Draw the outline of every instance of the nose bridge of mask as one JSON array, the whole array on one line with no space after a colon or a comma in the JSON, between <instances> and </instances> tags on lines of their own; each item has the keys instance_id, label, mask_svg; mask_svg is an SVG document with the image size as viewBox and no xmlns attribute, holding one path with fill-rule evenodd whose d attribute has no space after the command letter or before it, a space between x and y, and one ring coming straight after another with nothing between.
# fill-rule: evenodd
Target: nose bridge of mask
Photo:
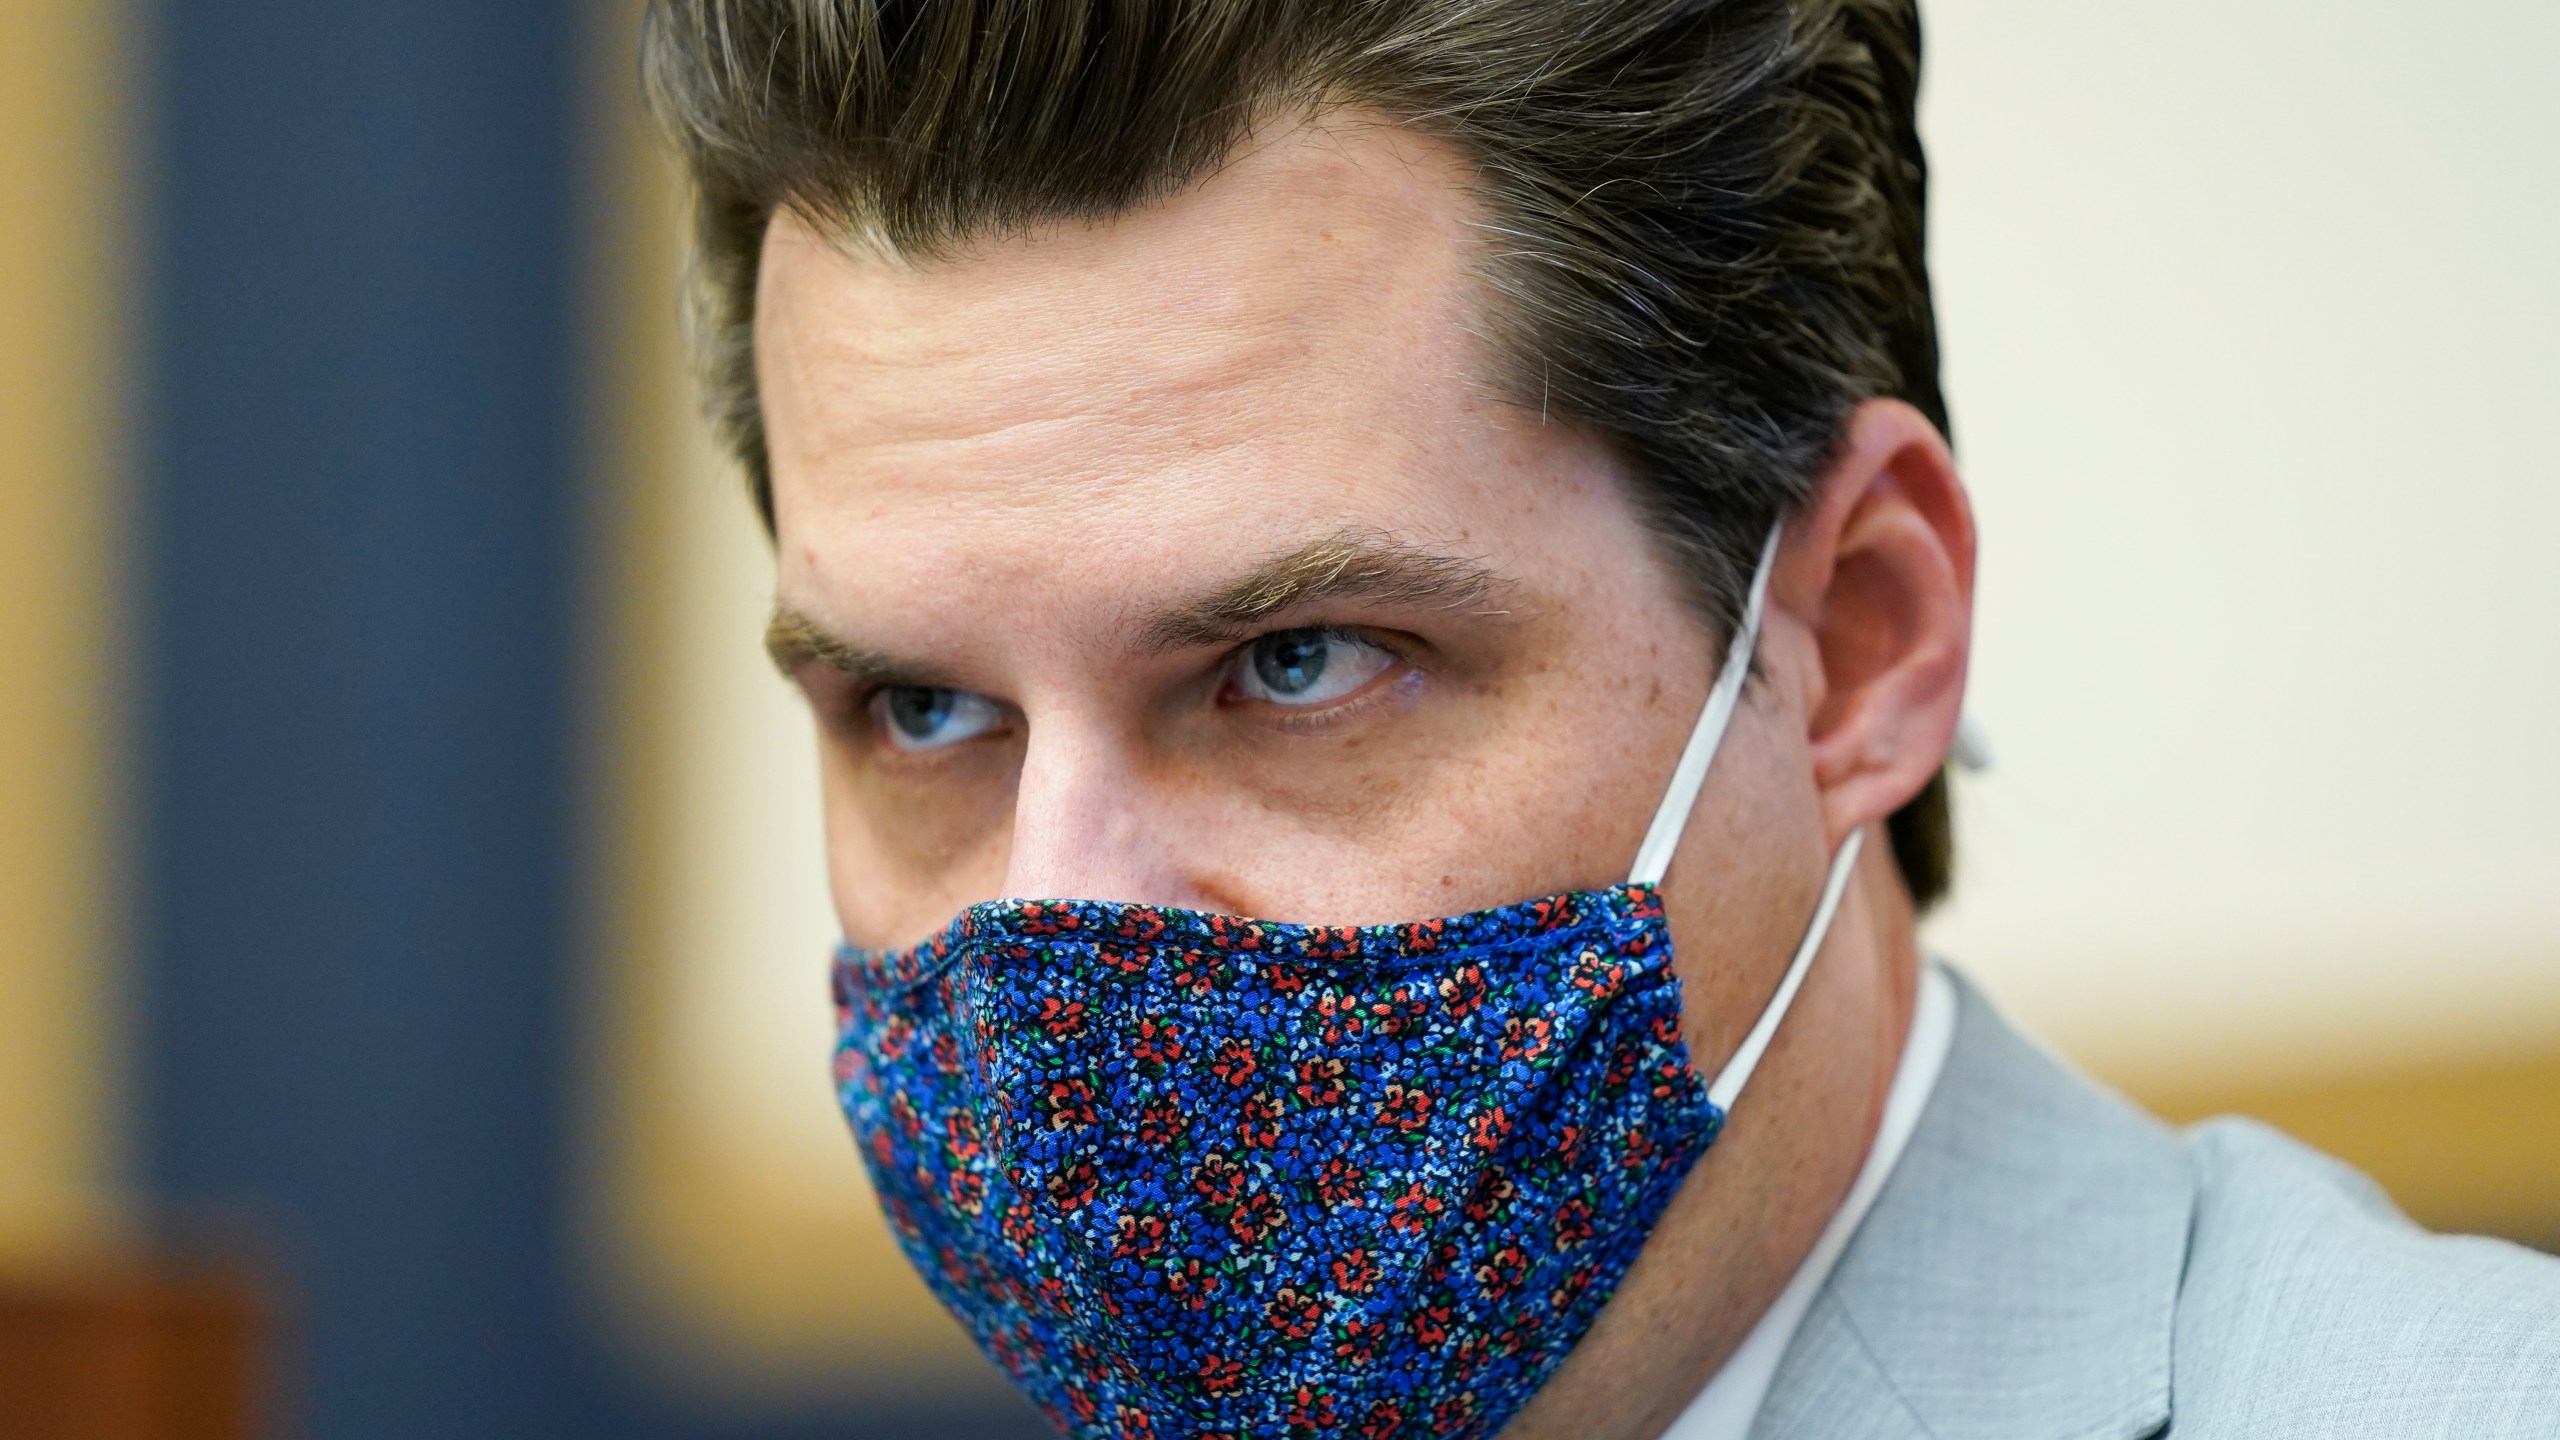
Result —
<instances>
[{"instance_id":1,"label":"nose bridge of mask","mask_svg":"<svg viewBox=\"0 0 2560 1440\"><path fill-rule=\"evenodd\" d=\"M1783 533L1783 519L1773 525L1762 546L1740 622L1706 702L1636 856L1629 884L1658 886L1668 867L1747 683L1762 624L1775 556ZM1863 842L1864 831L1851 832L1833 857L1818 906L1778 987L1740 1047L1708 1087L1710 1101L1728 1113L1759 1062L1800 987L1812 959L1819 950L1837 910Z\"/></svg>"}]
</instances>

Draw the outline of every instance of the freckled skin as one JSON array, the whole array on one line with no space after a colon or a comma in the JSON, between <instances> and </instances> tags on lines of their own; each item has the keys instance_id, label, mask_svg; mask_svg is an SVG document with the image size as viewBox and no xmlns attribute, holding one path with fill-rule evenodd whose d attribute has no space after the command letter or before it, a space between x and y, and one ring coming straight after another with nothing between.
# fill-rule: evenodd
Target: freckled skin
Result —
<instances>
[{"instance_id":1,"label":"freckled skin","mask_svg":"<svg viewBox=\"0 0 2560 1440\"><path fill-rule=\"evenodd\" d=\"M854 645L931 664L937 683L990 696L1007 717L996 733L923 757L896 753L839 676L800 667L819 722L833 891L847 937L867 946L913 942L969 903L1001 896L1121 899L1329 924L1410 920L1622 881L1721 658L1638 519L1616 461L1585 433L1504 401L1487 386L1463 166L1438 142L1341 118L1321 129L1277 129L1194 190L1119 220L991 242L951 261L920 266L832 243L786 212L770 231L758 304L758 363L773 459L781 601ZM1915 794L1942 758L1960 706L1969 622L1973 532L1945 447L1907 406L1869 402L1783 547L1756 683L1732 727L1665 886L1689 1041L1702 1071L1728 1057L1763 1005L1807 922L1831 848ZM1830 940L1747 1095L1588 1337L1506 1435L1647 1438L1658 1434L1751 1327L1819 1233L1864 1156L1907 1024L1915 974L1910 906L1877 833ZM1317 717L1232 698L1235 644L1152 653L1136 641L1145 619L1214 592L1254 562L1350 528L1482 562L1501 578L1492 613L1345 603L1273 616L1267 629L1325 625L1374 639L1401 658L1359 694Z\"/></svg>"}]
</instances>

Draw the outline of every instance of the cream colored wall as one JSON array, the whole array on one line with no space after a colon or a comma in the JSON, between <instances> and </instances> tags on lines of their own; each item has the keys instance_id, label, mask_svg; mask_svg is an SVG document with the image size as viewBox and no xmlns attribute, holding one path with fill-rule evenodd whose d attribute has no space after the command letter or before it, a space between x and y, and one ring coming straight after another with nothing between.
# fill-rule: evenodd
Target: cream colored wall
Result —
<instances>
[{"instance_id":1,"label":"cream colored wall","mask_svg":"<svg viewBox=\"0 0 2560 1440\"><path fill-rule=\"evenodd\" d=\"M2560 8L2538 0L2409 5L2396 0L2160 0L2135 8L2037 0L1932 0L1926 126L1937 170L1934 254L1958 438L1984 532L1974 710L2000 750L1999 769L1961 794L1965 878L1937 939L2048 1037L2136 1087L2192 1087L2199 1071L2237 1084L2560 1046L2560 753L2560 479L2547 424L2560 388L2560 86Z\"/></svg>"},{"instance_id":2,"label":"cream colored wall","mask_svg":"<svg viewBox=\"0 0 2560 1440\"><path fill-rule=\"evenodd\" d=\"M2135 9L2048 0L1932 0L1927 125L1938 173L1935 249L1954 409L1986 539L1974 708L2000 751L1996 771L1964 785L1961 897L1931 936L2062 1048L2182 1113L2252 1103L2344 1147L2379 1094L2404 1131L2468 1148L2358 1157L2414 1177L2435 1215L2521 1215L2560 1119L2527 1103L2560 1045L2560 749L2546 740L2560 685L2560 480L2538 450L2555 385L2558 92L2542 79L2560 52L2560 8L2535 0L2415 7L2378 0L2167 0ZM627 687L615 693L637 807L611 913L633 918L623 1017L599 1082L624 1105L607 1172L623 1274L647 1277L658 1353L713 1390L924 1382L978 1372L889 1249L828 1093L824 960L830 941L807 722L755 653L771 570L746 508L691 426L669 328L613 341L648 518L625 571ZM622 312L665 316L671 198L646 186L634 233L654 237Z\"/></svg>"},{"instance_id":3,"label":"cream colored wall","mask_svg":"<svg viewBox=\"0 0 2560 1440\"><path fill-rule=\"evenodd\" d=\"M109 894L114 613L111 598L122 318L122 139L117 33L122 7L93 0L11 0L0 8L0 370L0 1271L55 1264L111 1237L120 1219Z\"/></svg>"}]
</instances>

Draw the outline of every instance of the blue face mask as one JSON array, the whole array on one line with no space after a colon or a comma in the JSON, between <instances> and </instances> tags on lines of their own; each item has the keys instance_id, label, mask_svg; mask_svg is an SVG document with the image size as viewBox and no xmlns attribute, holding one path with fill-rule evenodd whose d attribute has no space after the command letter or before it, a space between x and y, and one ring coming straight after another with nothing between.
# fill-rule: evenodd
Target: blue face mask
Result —
<instances>
[{"instance_id":1,"label":"blue face mask","mask_svg":"<svg viewBox=\"0 0 2560 1440\"><path fill-rule=\"evenodd\" d=\"M1858 835L1842 846L1800 951L1741 1049L1711 1084L1691 1069L1658 884L1746 680L1765 596L1773 533L1736 640L1627 884L1417 924L1305 927L1114 902L1006 901L972 907L932 942L898 953L843 951L837 965L839 1092L898 1240L932 1287L1060 1429L1083 1440L1493 1435L1531 1397L1592 1323L1692 1165L1713 1141L1817 952L1858 853Z\"/></svg>"}]
</instances>

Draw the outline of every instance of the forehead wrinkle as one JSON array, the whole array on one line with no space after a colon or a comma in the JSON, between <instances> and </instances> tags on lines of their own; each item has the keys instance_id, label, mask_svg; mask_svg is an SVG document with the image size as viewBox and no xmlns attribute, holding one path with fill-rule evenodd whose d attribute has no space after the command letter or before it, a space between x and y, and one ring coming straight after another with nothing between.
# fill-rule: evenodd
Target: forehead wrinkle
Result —
<instances>
[{"instance_id":1,"label":"forehead wrinkle","mask_svg":"<svg viewBox=\"0 0 2560 1440\"><path fill-rule=\"evenodd\" d=\"M1390 127L1342 123L1284 128L1292 143L1259 144L1191 189L1127 214L982 240L951 260L922 266L868 257L783 210L770 241L777 264L759 293L761 321L792 336L819 368L864 379L858 394L838 395L809 449L824 454L865 439L949 438L1030 418L1156 405L1252 389L1253 381L1314 366L1356 376L1372 372L1377 343L1395 331L1437 326L1466 353L1457 370L1486 390L1479 318L1471 186L1446 147ZM805 303L769 307L784 269L833 277L812 314Z\"/></svg>"},{"instance_id":2,"label":"forehead wrinkle","mask_svg":"<svg viewBox=\"0 0 2560 1440\"><path fill-rule=\"evenodd\" d=\"M1480 560L1421 548L1378 529L1348 529L1270 557L1201 600L1153 618L1142 628L1141 641L1146 649L1161 651L1228 642L1242 629L1288 610L1328 601L1368 603L1446 611L1480 610L1509 584Z\"/></svg>"},{"instance_id":3,"label":"forehead wrinkle","mask_svg":"<svg viewBox=\"0 0 2560 1440\"><path fill-rule=\"evenodd\" d=\"M804 417L799 448L815 456L909 457L940 445L994 446L1016 467L1024 454L1071 460L1083 453L1103 455L1170 441L1190 450L1205 444L1243 444L1306 399L1275 392L1275 381L1367 372L1366 355L1330 356L1321 342L1305 333L1315 320L1302 312L1257 324L1097 326L1095 333L1041 333L1033 344L1020 329L1010 336L973 329L941 359L856 362L835 371L852 380Z\"/></svg>"}]
</instances>

